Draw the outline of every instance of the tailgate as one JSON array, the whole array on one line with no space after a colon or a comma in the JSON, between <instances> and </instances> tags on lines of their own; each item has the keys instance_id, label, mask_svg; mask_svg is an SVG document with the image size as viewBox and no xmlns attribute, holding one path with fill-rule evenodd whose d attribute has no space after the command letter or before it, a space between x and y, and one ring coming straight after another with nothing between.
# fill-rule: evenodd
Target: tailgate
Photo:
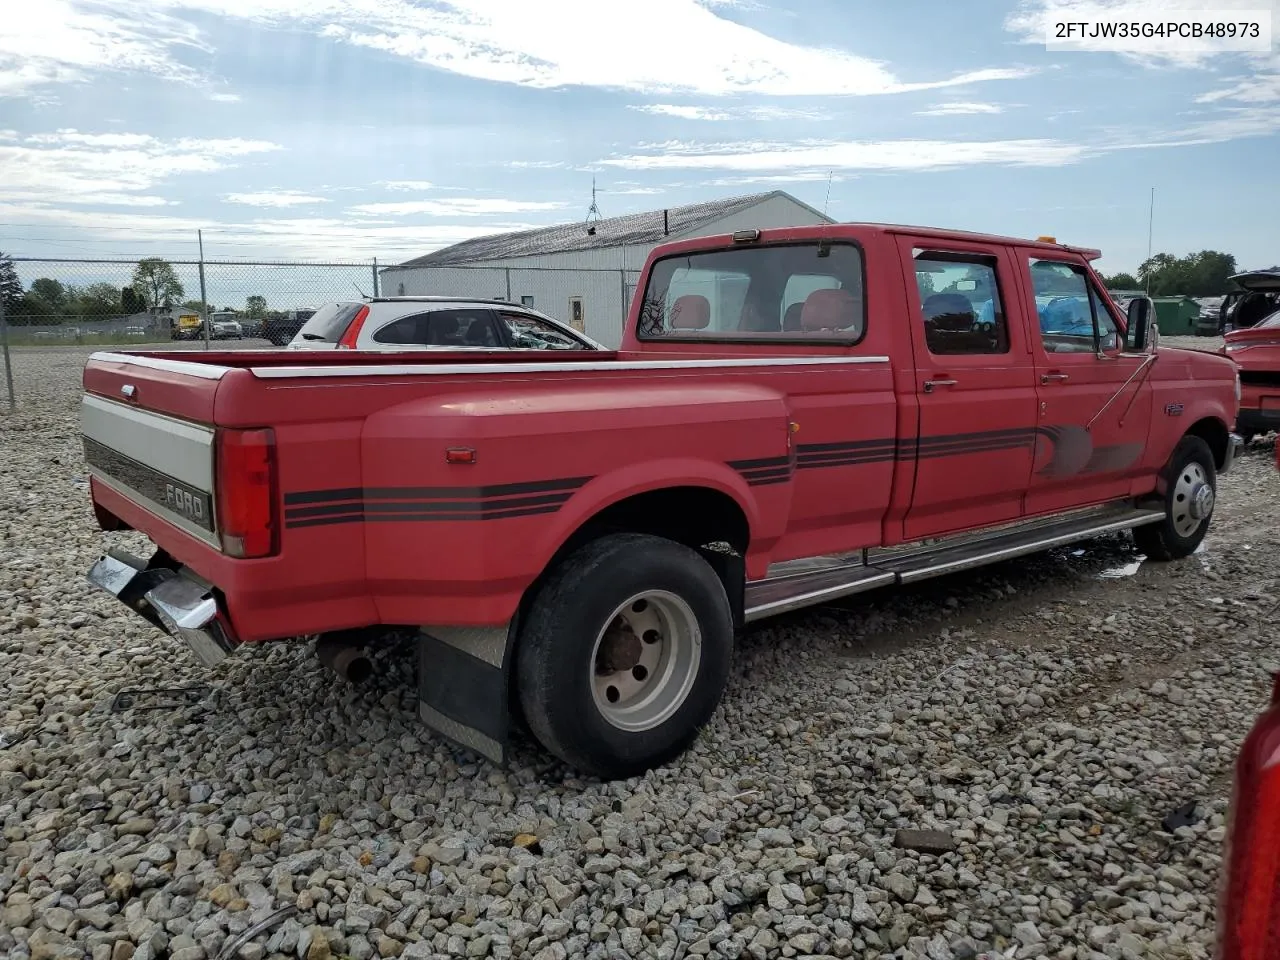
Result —
<instances>
[{"instance_id":1,"label":"tailgate","mask_svg":"<svg viewBox=\"0 0 1280 960\"><path fill-rule=\"evenodd\" d=\"M218 547L214 501L214 431L212 426L214 398L224 368L198 363L96 353L86 365L80 415L86 463L94 480L211 546Z\"/></svg>"}]
</instances>

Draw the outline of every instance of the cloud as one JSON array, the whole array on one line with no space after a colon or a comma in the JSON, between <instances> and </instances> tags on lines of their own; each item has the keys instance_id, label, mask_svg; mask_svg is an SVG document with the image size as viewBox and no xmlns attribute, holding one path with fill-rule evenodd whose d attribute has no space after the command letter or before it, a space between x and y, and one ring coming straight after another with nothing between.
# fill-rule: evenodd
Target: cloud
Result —
<instances>
[{"instance_id":1,"label":"cloud","mask_svg":"<svg viewBox=\"0 0 1280 960\"><path fill-rule=\"evenodd\" d=\"M237 159L282 149L274 143L237 138L164 140L142 133L85 133L70 128L49 133L0 138L0 199L61 203L152 206L168 201L145 194L155 187L181 174L214 172L234 165Z\"/></svg>"},{"instance_id":2,"label":"cloud","mask_svg":"<svg viewBox=\"0 0 1280 960\"><path fill-rule=\"evenodd\" d=\"M585 56L581 32L564 25L592 23L600 17L598 0L545 0L541 3L515 3L504 0L440 0L429 5L403 0L115 0L43 0L0 22L0 90L12 94L39 84L85 80L94 69L141 71L174 80L195 82L198 74L175 57L180 48L208 49L197 29L177 14L212 15L284 28L309 30L320 36L419 62L429 67L479 79L536 88L593 87L648 93L677 92L713 96L749 93L779 96L877 95L1026 77L1026 68L991 68L911 80L898 77L879 61L845 51L785 42L728 19L698 0L656 0L627 18L627 46L634 54L621 56Z\"/></svg>"},{"instance_id":3,"label":"cloud","mask_svg":"<svg viewBox=\"0 0 1280 960\"><path fill-rule=\"evenodd\" d=\"M40 0L0 17L0 96L20 96L40 85L86 81L96 71L126 70L152 74L171 81L196 82L197 73L173 57L175 48L207 49L194 27L164 12L165 3L151 4L141 0L121 0L115 3L98 0Z\"/></svg>"},{"instance_id":4,"label":"cloud","mask_svg":"<svg viewBox=\"0 0 1280 960\"><path fill-rule=\"evenodd\" d=\"M693 105L659 104L630 105L629 109L658 116L665 116L688 120L719 121L739 119L763 121L776 120L825 120L826 115L818 111L768 106L761 106L732 109L728 108L715 108Z\"/></svg>"},{"instance_id":5,"label":"cloud","mask_svg":"<svg viewBox=\"0 0 1280 960\"><path fill-rule=\"evenodd\" d=\"M377 216L398 216L421 215L437 217L461 216L465 217L488 216L563 209L567 204L559 202L520 201L498 198L457 198L444 200L420 200L397 202L385 202L356 205L349 208L349 213Z\"/></svg>"},{"instance_id":6,"label":"cloud","mask_svg":"<svg viewBox=\"0 0 1280 960\"><path fill-rule=\"evenodd\" d=\"M388 190L397 191L424 191L432 189L433 185L431 182L422 180L390 180L388 181L377 181L376 185L380 186Z\"/></svg>"},{"instance_id":7,"label":"cloud","mask_svg":"<svg viewBox=\"0 0 1280 960\"><path fill-rule=\"evenodd\" d=\"M283 190L285 191L271 191L227 194L224 198L227 202L258 207L288 207L330 202L327 198L307 194L295 191Z\"/></svg>"},{"instance_id":8,"label":"cloud","mask_svg":"<svg viewBox=\"0 0 1280 960\"><path fill-rule=\"evenodd\" d=\"M1035 166L1061 166L1079 161L1087 154L1085 147L1046 139L994 141L899 140L895 141L815 141L799 143L762 142L709 145L667 142L658 151L603 159L602 164L630 169L718 169L748 172L780 171L801 168L824 170L923 171L984 164Z\"/></svg>"},{"instance_id":9,"label":"cloud","mask_svg":"<svg viewBox=\"0 0 1280 960\"><path fill-rule=\"evenodd\" d=\"M500 231L530 229L538 224L514 222L480 224L436 223L428 225L379 225L365 220L341 218L263 218L244 223L149 214L52 208L44 205L0 200L0 222L29 224L45 232L64 231L79 244L112 245L123 254L141 255L156 251L191 250L197 229L204 230L205 255L212 258L266 259L299 258L335 260L368 259L375 256L384 263L415 256L449 244Z\"/></svg>"},{"instance_id":10,"label":"cloud","mask_svg":"<svg viewBox=\"0 0 1280 960\"><path fill-rule=\"evenodd\" d=\"M996 104L977 102L948 102L937 104L924 110L915 112L919 116L932 116L936 117L987 114L998 114L1003 112L1003 107Z\"/></svg>"},{"instance_id":11,"label":"cloud","mask_svg":"<svg viewBox=\"0 0 1280 960\"><path fill-rule=\"evenodd\" d=\"M229 103L240 102L241 98L240 95L233 93L214 93L210 95L209 99L215 102L222 102Z\"/></svg>"}]
</instances>

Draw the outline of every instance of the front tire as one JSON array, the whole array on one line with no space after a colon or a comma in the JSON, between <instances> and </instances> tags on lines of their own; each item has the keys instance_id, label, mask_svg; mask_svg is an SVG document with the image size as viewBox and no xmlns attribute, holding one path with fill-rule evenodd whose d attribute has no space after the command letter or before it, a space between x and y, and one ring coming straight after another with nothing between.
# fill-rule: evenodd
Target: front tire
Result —
<instances>
[{"instance_id":1,"label":"front tire","mask_svg":"<svg viewBox=\"0 0 1280 960\"><path fill-rule=\"evenodd\" d=\"M731 667L734 629L728 596L715 571L696 551L672 541L641 534L616 534L597 539L574 552L555 569L533 600L518 641L516 675L521 710L532 734L547 750L578 770L607 780L636 776L681 754L693 741L718 707Z\"/></svg>"},{"instance_id":2,"label":"front tire","mask_svg":"<svg viewBox=\"0 0 1280 960\"><path fill-rule=\"evenodd\" d=\"M1206 535L1216 501L1216 472L1214 456L1207 443L1198 436L1186 436L1181 440L1171 456L1163 475L1165 491L1165 515L1159 522L1135 528L1133 534L1136 547L1151 559L1162 561L1181 559L1195 552Z\"/></svg>"}]
</instances>

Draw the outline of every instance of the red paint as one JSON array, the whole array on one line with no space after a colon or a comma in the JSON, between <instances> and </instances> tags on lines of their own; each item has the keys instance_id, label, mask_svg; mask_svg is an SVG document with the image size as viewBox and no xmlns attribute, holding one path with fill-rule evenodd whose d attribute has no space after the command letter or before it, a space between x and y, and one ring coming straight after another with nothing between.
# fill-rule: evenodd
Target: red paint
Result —
<instances>
[{"instance_id":1,"label":"red paint","mask_svg":"<svg viewBox=\"0 0 1280 960\"><path fill-rule=\"evenodd\" d=\"M1240 408L1241 416L1240 429L1251 432L1267 428L1280 428L1280 321L1270 321L1266 324L1228 332L1224 337L1225 345L1221 352L1239 367L1242 379Z\"/></svg>"},{"instance_id":2,"label":"red paint","mask_svg":"<svg viewBox=\"0 0 1280 960\"><path fill-rule=\"evenodd\" d=\"M856 343L774 342L750 333L733 342L644 341L638 338L639 295L618 352L413 355L334 351L319 357L305 352L141 353L228 368L218 381L92 359L85 370L85 389L116 399L124 383L135 383L142 407L228 428L274 432L272 515L283 519L272 556L235 560L95 483L95 506L140 530L221 590L238 636L253 641L376 624L498 624L507 620L558 549L599 512L635 495L671 488L699 488L719 496L748 526L747 577L758 580L772 562L899 543L1151 491L1175 443L1200 420L1235 421L1234 370L1223 357L1164 348L1142 378L1121 390L1142 359L1044 353L1027 259L1054 258L1076 265L1096 285L1090 249L946 231L860 224L763 230L758 244L735 244L729 236L677 242L657 249L646 266L669 254L823 240L858 244L865 260L861 292L868 306L865 335ZM935 357L927 349L912 255L914 247L990 258L1008 323L1007 353ZM483 372L268 379L250 369L318 365L373 371L391 365L486 367ZM604 369L606 361L887 357L888 363ZM848 298L822 295L811 317L837 327ZM266 512L260 484L239 521L261 533ZM583 362L584 369L538 372L526 367L546 363ZM475 449L475 463L448 462L455 449ZM246 491L236 488L216 492L231 505ZM1092 425L1090 417L1118 392L1117 401ZM957 381L926 393L924 380ZM1068 381L1042 380L1059 371Z\"/></svg>"},{"instance_id":3,"label":"red paint","mask_svg":"<svg viewBox=\"0 0 1280 960\"><path fill-rule=\"evenodd\" d=\"M1276 676L1271 708L1261 715L1243 744L1236 765L1233 799L1219 899L1217 960L1271 960L1280 955L1280 675Z\"/></svg>"}]
</instances>

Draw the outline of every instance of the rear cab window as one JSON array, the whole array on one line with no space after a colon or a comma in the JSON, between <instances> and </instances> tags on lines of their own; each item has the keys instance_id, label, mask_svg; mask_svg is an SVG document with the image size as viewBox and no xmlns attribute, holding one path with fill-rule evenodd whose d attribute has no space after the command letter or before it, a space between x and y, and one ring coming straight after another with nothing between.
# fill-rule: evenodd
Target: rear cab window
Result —
<instances>
[{"instance_id":1,"label":"rear cab window","mask_svg":"<svg viewBox=\"0 0 1280 960\"><path fill-rule=\"evenodd\" d=\"M917 248L912 250L927 350L934 356L948 356L982 354L1007 354L1010 349L1008 323L998 277L998 261L994 256Z\"/></svg>"},{"instance_id":2,"label":"rear cab window","mask_svg":"<svg viewBox=\"0 0 1280 960\"><path fill-rule=\"evenodd\" d=\"M663 258L653 264L640 308L637 336L642 340L750 341L860 343L866 332L864 265L861 249L851 241L821 241L700 251Z\"/></svg>"},{"instance_id":3,"label":"rear cab window","mask_svg":"<svg viewBox=\"0 0 1280 960\"><path fill-rule=\"evenodd\" d=\"M363 304L358 302L328 304L316 311L302 326L297 335L299 339L310 342L338 343Z\"/></svg>"}]
</instances>

